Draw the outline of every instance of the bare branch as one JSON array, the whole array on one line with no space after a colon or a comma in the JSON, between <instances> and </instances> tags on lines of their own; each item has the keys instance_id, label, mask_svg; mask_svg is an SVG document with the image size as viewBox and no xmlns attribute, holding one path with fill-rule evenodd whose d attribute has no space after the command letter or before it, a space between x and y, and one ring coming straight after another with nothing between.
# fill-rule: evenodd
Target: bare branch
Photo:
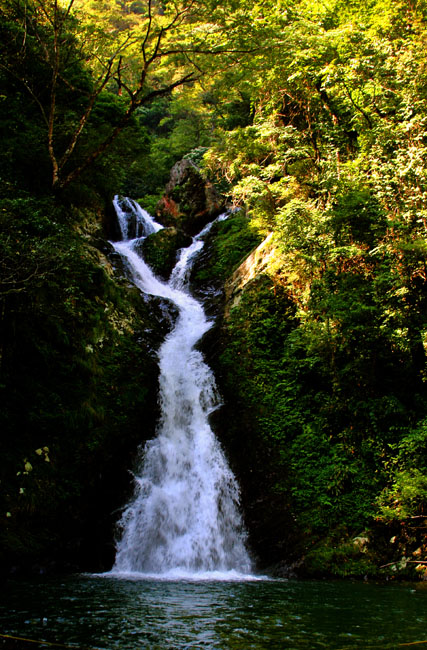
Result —
<instances>
[{"instance_id":1,"label":"bare branch","mask_svg":"<svg viewBox=\"0 0 427 650\"><path fill-rule=\"evenodd\" d=\"M158 59L160 46L165 32L164 28L162 27L159 32L157 38L153 53L146 62L145 65L146 68L153 63L157 57Z\"/></svg>"},{"instance_id":2,"label":"bare branch","mask_svg":"<svg viewBox=\"0 0 427 650\"><path fill-rule=\"evenodd\" d=\"M135 93L123 80L123 79L114 78L120 88L124 89L128 95L132 102L134 97Z\"/></svg>"},{"instance_id":3,"label":"bare branch","mask_svg":"<svg viewBox=\"0 0 427 650\"><path fill-rule=\"evenodd\" d=\"M44 5L44 4L43 0L35 0L35 4L41 11L43 13L45 17L52 27L55 27L54 21L51 18Z\"/></svg>"},{"instance_id":4,"label":"bare branch","mask_svg":"<svg viewBox=\"0 0 427 650\"><path fill-rule=\"evenodd\" d=\"M44 53L44 59L49 65L50 63L50 57L48 49L46 43L41 39L38 28L37 24L32 21L31 21L35 36Z\"/></svg>"},{"instance_id":5,"label":"bare branch","mask_svg":"<svg viewBox=\"0 0 427 650\"><path fill-rule=\"evenodd\" d=\"M165 27L165 31L169 31L176 25L177 21L183 18L189 14L192 8L195 4L195 0L191 0L189 4L180 11L178 11L170 23Z\"/></svg>"},{"instance_id":6,"label":"bare branch","mask_svg":"<svg viewBox=\"0 0 427 650\"><path fill-rule=\"evenodd\" d=\"M193 73L189 73L175 82L170 84L163 88L152 91L142 97L137 103L138 106L142 105L149 102L156 97L163 96L169 94L174 88L178 87L187 83L192 83L198 80L199 77L194 75Z\"/></svg>"},{"instance_id":7,"label":"bare branch","mask_svg":"<svg viewBox=\"0 0 427 650\"><path fill-rule=\"evenodd\" d=\"M68 18L69 15L75 1L76 0L70 0L70 1L65 13L65 18Z\"/></svg>"},{"instance_id":8,"label":"bare branch","mask_svg":"<svg viewBox=\"0 0 427 650\"><path fill-rule=\"evenodd\" d=\"M80 176L83 171L94 163L107 149L114 141L121 132L127 125L134 112L137 108L150 102L152 99L169 94L175 88L184 84L193 82L197 80L193 73L189 73L178 80L160 89L153 91L141 97L137 97L142 92L142 88L137 92L133 94L130 106L118 125L113 130L111 133L86 160L67 175L63 180L56 183L56 186L62 189L67 186L73 181Z\"/></svg>"},{"instance_id":9,"label":"bare branch","mask_svg":"<svg viewBox=\"0 0 427 650\"><path fill-rule=\"evenodd\" d=\"M142 52L144 61L145 64L146 62L146 53L145 48L151 31L152 21L152 0L148 0L148 23L144 40L143 41L141 47Z\"/></svg>"},{"instance_id":10,"label":"bare branch","mask_svg":"<svg viewBox=\"0 0 427 650\"><path fill-rule=\"evenodd\" d=\"M372 128L372 121L370 117L362 107L355 102L349 89L343 78L341 78L341 81L351 102L355 109L359 111L367 121L369 128Z\"/></svg>"},{"instance_id":11,"label":"bare branch","mask_svg":"<svg viewBox=\"0 0 427 650\"><path fill-rule=\"evenodd\" d=\"M192 60L192 59L188 53L184 53L184 55L187 61L196 69L197 69L201 77L204 73L203 71L200 67L196 62Z\"/></svg>"},{"instance_id":12,"label":"bare branch","mask_svg":"<svg viewBox=\"0 0 427 650\"><path fill-rule=\"evenodd\" d=\"M23 28L24 32L24 36L21 48L21 53L25 51L27 36L27 6L25 3L24 9Z\"/></svg>"},{"instance_id":13,"label":"bare branch","mask_svg":"<svg viewBox=\"0 0 427 650\"><path fill-rule=\"evenodd\" d=\"M405 560L404 564L412 563L410 564L427 565L427 561L411 560ZM380 566L379 569L383 568L396 565L400 563L400 560L396 560L395 562L391 562Z\"/></svg>"},{"instance_id":14,"label":"bare branch","mask_svg":"<svg viewBox=\"0 0 427 650\"><path fill-rule=\"evenodd\" d=\"M25 278L21 279L17 278L12 279L6 279L0 282L0 295L5 296L14 293L19 293L26 290L26 286L13 286L8 289L2 289L1 285L5 286L9 284L16 285L24 285L37 275L40 266L36 265L35 269Z\"/></svg>"},{"instance_id":15,"label":"bare branch","mask_svg":"<svg viewBox=\"0 0 427 650\"><path fill-rule=\"evenodd\" d=\"M180 11L178 11L168 25L161 27L156 39L156 43L152 54L147 61L146 57L145 48L147 42L148 34L148 30L142 46L144 48L143 51L144 61L146 65L150 65L157 58L164 53L160 53L160 48L164 35L171 31L173 27L174 27L186 17L195 3L195 0L191 0L189 4Z\"/></svg>"},{"instance_id":16,"label":"bare branch","mask_svg":"<svg viewBox=\"0 0 427 650\"><path fill-rule=\"evenodd\" d=\"M157 58L171 55L176 54L200 54L213 56L217 55L228 54L249 54L259 52L262 48L257 47L248 49L227 49L229 48L219 49L215 50L211 49L206 50L195 47L191 47L189 48L181 48L171 49L160 52Z\"/></svg>"},{"instance_id":17,"label":"bare branch","mask_svg":"<svg viewBox=\"0 0 427 650\"><path fill-rule=\"evenodd\" d=\"M130 45L134 44L138 42L138 39L135 37L133 37L133 32L129 32L126 37L123 41L116 49L112 55L111 54L110 59L116 59L119 54L120 54Z\"/></svg>"},{"instance_id":18,"label":"bare branch","mask_svg":"<svg viewBox=\"0 0 427 650\"><path fill-rule=\"evenodd\" d=\"M75 130L71 138L67 148L59 162L59 170L61 170L68 161L73 152L74 151L81 134L88 121L96 100L111 77L112 60L110 61L108 69L102 82L91 96L87 107L80 119L78 126Z\"/></svg>"},{"instance_id":19,"label":"bare branch","mask_svg":"<svg viewBox=\"0 0 427 650\"><path fill-rule=\"evenodd\" d=\"M53 48L54 56L52 70L52 75L49 112L48 119L48 150L51 161L53 174L52 177L52 184L55 185L59 178L60 171L54 145L54 135L56 108L56 94L60 63L60 59L59 38L61 25L57 20L58 9L57 0L54 1L54 21L53 25L54 31Z\"/></svg>"}]
</instances>

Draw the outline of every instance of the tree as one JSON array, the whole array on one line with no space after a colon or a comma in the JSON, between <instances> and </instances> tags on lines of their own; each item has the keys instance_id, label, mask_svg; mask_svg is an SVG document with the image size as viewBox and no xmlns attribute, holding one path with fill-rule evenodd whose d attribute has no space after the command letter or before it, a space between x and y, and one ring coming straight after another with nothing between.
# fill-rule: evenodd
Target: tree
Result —
<instances>
[{"instance_id":1,"label":"tree","mask_svg":"<svg viewBox=\"0 0 427 650\"><path fill-rule=\"evenodd\" d=\"M63 188L73 181L106 150L128 124L136 110L157 97L168 94L175 88L195 81L199 73L189 61L184 44L180 41L179 30L192 16L199 3L194 0L188 2L170 3L166 12L152 0L147 0L133 9L133 20L129 20L129 3L108 10L106 26L99 23L99 5L94 12L91 2L72 0L62 3L58 0L6 0L2 9L2 20L14 20L15 26L3 48L3 68L20 80L40 111L46 127L47 147L52 170L52 188ZM122 113L106 137L73 166L71 161L102 92L107 89L122 97ZM73 108L78 109L70 125L58 111L58 99L65 89L74 97ZM35 55L42 61L46 72L45 82L42 86L39 79L32 78L28 68L29 59ZM76 76L76 70L82 67L92 74ZM127 18L121 22L122 14Z\"/></svg>"}]
</instances>

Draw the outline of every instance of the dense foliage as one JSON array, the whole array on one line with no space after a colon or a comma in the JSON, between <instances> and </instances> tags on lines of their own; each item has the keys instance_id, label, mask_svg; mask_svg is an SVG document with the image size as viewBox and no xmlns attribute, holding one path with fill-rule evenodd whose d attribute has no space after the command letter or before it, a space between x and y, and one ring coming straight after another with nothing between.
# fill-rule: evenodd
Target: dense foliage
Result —
<instances>
[{"instance_id":1,"label":"dense foliage","mask_svg":"<svg viewBox=\"0 0 427 650\"><path fill-rule=\"evenodd\" d=\"M238 418L249 435L248 444L258 449L266 444L273 459L264 466L273 472L269 487L261 483L273 498L281 493L305 540L306 569L322 573L326 568L340 575L376 573L382 557L401 561L399 567L414 567L425 554L426 462L426 335L427 331L426 274L426 207L425 125L427 117L424 90L425 6L421 3L331 3L327 6L311 2L291 8L281 36L286 46L260 54L255 64L265 75L241 81L254 100L253 122L231 130L217 130L216 141L204 157L209 171L228 181L230 195L236 202L244 202L253 227L265 234L273 232L267 264L244 288L243 296L224 322L225 342L220 364L225 374L225 391L235 406L238 393ZM282 8L263 17L272 25L284 20ZM289 522L285 522L281 534L285 540ZM236 422L232 436L241 437ZM241 268L243 284L247 269Z\"/></svg>"},{"instance_id":2,"label":"dense foliage","mask_svg":"<svg viewBox=\"0 0 427 650\"><path fill-rule=\"evenodd\" d=\"M1 21L3 60L0 70L2 93L0 104L1 155L0 246L0 386L2 442L0 564L30 568L35 562L104 568L113 560L114 510L122 505L124 495L129 489L129 471L137 445L152 434L157 414L155 350L168 325L160 325L161 314L141 303L138 293L120 280L120 263L117 270L112 266L111 249L104 236L114 236L114 224L108 219L113 191L119 191L133 173L131 163L141 155L147 139L146 131L130 121L127 130L69 191L54 195L51 191L51 173L45 121L21 79L29 79L41 89L49 84L50 70L33 49L38 47L37 40L26 36L21 16L22 3L2 3ZM85 151L94 149L102 133L111 131L121 111L117 96L107 91L99 100L75 157L81 161ZM56 114L62 125L57 131L60 135L75 122L85 98L83 91L64 83L56 102ZM90 84L90 73L74 58L69 72L75 84ZM147 325L157 323L157 332L148 331Z\"/></svg>"},{"instance_id":3,"label":"dense foliage","mask_svg":"<svg viewBox=\"0 0 427 650\"><path fill-rule=\"evenodd\" d=\"M184 156L200 168L229 202L242 208L213 229L205 259L193 277L196 288L225 286L224 315L215 333L221 339L209 347L226 402L216 424L242 485L243 503L254 549L263 564L304 561L304 571L314 574L361 575L409 570L426 566L427 433L426 358L427 333L426 68L427 7L424 0L301 1L123 1L117 2L0 0L1 257L1 371L3 450L3 541L8 555L39 557L50 548L55 521L61 511L61 545L67 536L87 538L97 498L112 475L117 453L123 469L142 434L138 422L144 412L153 430L155 375L152 353L163 327L111 269L102 238L115 236L110 210L112 194L123 192L143 200L146 208L154 210L174 163ZM146 244L146 253L161 274L167 275L183 233L169 230ZM111 525L108 513L123 500L112 488L102 501L100 520L104 529Z\"/></svg>"}]
</instances>

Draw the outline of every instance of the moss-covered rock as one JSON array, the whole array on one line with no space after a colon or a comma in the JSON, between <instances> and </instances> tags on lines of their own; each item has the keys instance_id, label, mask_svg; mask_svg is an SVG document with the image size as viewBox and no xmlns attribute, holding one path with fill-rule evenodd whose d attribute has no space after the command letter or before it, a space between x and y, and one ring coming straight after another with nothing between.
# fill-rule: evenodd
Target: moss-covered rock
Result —
<instances>
[{"instance_id":1,"label":"moss-covered rock","mask_svg":"<svg viewBox=\"0 0 427 650\"><path fill-rule=\"evenodd\" d=\"M218 221L213 226L205 239L205 244L197 259L197 263L192 268L190 279L193 292L204 301L205 309L214 316L218 316L222 313L224 293L226 282L230 275L260 242L262 237L251 227L250 221L243 212L236 212L229 215L227 219Z\"/></svg>"},{"instance_id":2,"label":"moss-covered rock","mask_svg":"<svg viewBox=\"0 0 427 650\"><path fill-rule=\"evenodd\" d=\"M191 237L182 231L172 227L168 227L150 235L142 242L141 247L142 254L145 260L155 273L164 279L168 279L173 268L177 260L177 255L178 249L191 245Z\"/></svg>"},{"instance_id":3,"label":"moss-covered rock","mask_svg":"<svg viewBox=\"0 0 427 650\"><path fill-rule=\"evenodd\" d=\"M165 189L165 194L156 206L156 217L158 221L166 226L174 226L190 235L195 235L210 221L223 210L223 202L212 184L203 177L199 169L189 159L183 159L174 165L171 171L170 179Z\"/></svg>"},{"instance_id":4,"label":"moss-covered rock","mask_svg":"<svg viewBox=\"0 0 427 650\"><path fill-rule=\"evenodd\" d=\"M362 578L366 576L373 577L380 575L380 560L371 543L370 535L364 531L355 536L343 526L339 526L317 542L312 539L312 544L305 556L299 572L308 577L321 577L327 575L343 578Z\"/></svg>"}]
</instances>

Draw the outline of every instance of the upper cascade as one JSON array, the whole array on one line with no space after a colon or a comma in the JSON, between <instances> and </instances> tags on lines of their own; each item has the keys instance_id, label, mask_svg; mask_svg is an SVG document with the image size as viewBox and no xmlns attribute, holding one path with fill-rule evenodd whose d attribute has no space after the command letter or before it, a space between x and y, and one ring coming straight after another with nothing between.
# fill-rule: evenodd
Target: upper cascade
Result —
<instances>
[{"instance_id":1,"label":"upper cascade","mask_svg":"<svg viewBox=\"0 0 427 650\"><path fill-rule=\"evenodd\" d=\"M162 229L164 227L156 222L147 211L142 208L136 201L127 197L119 197L117 194L114 198L113 203L117 216L123 240L131 240L137 238L144 238Z\"/></svg>"}]
</instances>

